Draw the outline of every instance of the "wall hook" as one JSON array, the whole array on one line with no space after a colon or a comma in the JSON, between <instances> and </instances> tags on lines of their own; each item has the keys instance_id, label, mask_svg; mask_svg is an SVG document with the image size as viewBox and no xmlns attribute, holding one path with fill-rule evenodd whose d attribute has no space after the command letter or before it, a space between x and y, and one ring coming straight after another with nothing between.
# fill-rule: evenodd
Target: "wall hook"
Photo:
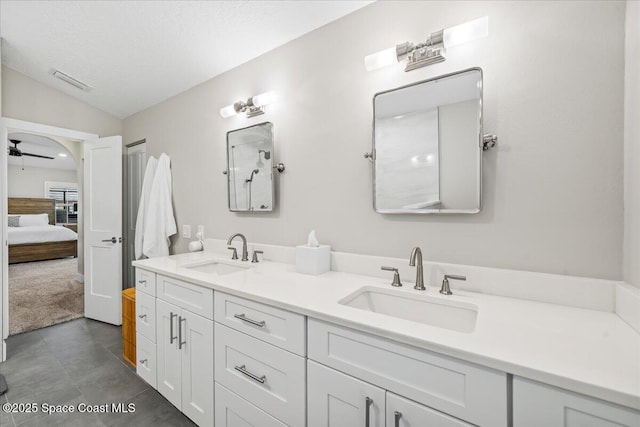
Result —
<instances>
[{"instance_id":1,"label":"wall hook","mask_svg":"<svg viewBox=\"0 0 640 427\"><path fill-rule=\"evenodd\" d=\"M482 145L482 149L483 151L487 151L495 147L497 143L498 139L497 135L493 134L485 134L483 137Z\"/></svg>"}]
</instances>

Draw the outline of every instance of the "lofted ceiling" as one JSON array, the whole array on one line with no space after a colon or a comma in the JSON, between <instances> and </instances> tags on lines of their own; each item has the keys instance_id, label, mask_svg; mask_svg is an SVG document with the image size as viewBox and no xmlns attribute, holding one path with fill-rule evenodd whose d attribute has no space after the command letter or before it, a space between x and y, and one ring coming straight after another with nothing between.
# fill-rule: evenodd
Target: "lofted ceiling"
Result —
<instances>
[{"instance_id":1,"label":"lofted ceiling","mask_svg":"<svg viewBox=\"0 0 640 427\"><path fill-rule=\"evenodd\" d=\"M156 104L371 3L371 1L257 1L28 1L2 0L0 4L0 35L2 39L2 61L4 65L122 119ZM52 69L57 69L90 86L90 90L85 92L52 77Z\"/></svg>"}]
</instances>

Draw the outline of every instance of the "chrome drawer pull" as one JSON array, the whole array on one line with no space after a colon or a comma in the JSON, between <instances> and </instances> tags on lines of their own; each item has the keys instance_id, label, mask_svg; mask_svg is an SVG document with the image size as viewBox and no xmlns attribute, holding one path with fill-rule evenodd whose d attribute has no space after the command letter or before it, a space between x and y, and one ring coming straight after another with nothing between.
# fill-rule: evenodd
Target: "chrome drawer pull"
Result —
<instances>
[{"instance_id":1,"label":"chrome drawer pull","mask_svg":"<svg viewBox=\"0 0 640 427\"><path fill-rule=\"evenodd\" d=\"M367 396L365 400L365 427L370 427L370 407L373 403L373 400Z\"/></svg>"},{"instance_id":2,"label":"chrome drawer pull","mask_svg":"<svg viewBox=\"0 0 640 427\"><path fill-rule=\"evenodd\" d=\"M179 338L178 339L178 349L181 349L183 345L186 345L186 340L184 341L182 341L182 324L183 320L186 324L186 318L179 316L178 333Z\"/></svg>"},{"instance_id":3,"label":"chrome drawer pull","mask_svg":"<svg viewBox=\"0 0 640 427\"><path fill-rule=\"evenodd\" d=\"M260 327L264 327L267 323L264 321L258 321L248 318L243 314L235 314L234 317L238 319L256 326Z\"/></svg>"},{"instance_id":4,"label":"chrome drawer pull","mask_svg":"<svg viewBox=\"0 0 640 427\"><path fill-rule=\"evenodd\" d=\"M177 317L177 314L175 314L172 312L170 312L170 344L174 343L172 342L178 337L174 337L174 333L173 320L174 316Z\"/></svg>"},{"instance_id":5,"label":"chrome drawer pull","mask_svg":"<svg viewBox=\"0 0 640 427\"><path fill-rule=\"evenodd\" d=\"M141 284L145 284L148 282L145 280L139 280L138 283Z\"/></svg>"},{"instance_id":6,"label":"chrome drawer pull","mask_svg":"<svg viewBox=\"0 0 640 427\"><path fill-rule=\"evenodd\" d=\"M137 318L143 319L147 317L147 316L146 314L142 314L137 316L139 317Z\"/></svg>"},{"instance_id":7,"label":"chrome drawer pull","mask_svg":"<svg viewBox=\"0 0 640 427\"><path fill-rule=\"evenodd\" d=\"M266 375L258 376L246 370L246 365L241 365L243 366L235 366L234 369L238 371L252 379L262 384L264 384L266 380Z\"/></svg>"},{"instance_id":8,"label":"chrome drawer pull","mask_svg":"<svg viewBox=\"0 0 640 427\"><path fill-rule=\"evenodd\" d=\"M394 414L395 423L394 426L396 427L400 427L400 420L402 416L402 413L397 411L395 411Z\"/></svg>"},{"instance_id":9,"label":"chrome drawer pull","mask_svg":"<svg viewBox=\"0 0 640 427\"><path fill-rule=\"evenodd\" d=\"M144 365L145 364L147 363L147 359L142 359L144 360L140 360L139 363Z\"/></svg>"}]
</instances>

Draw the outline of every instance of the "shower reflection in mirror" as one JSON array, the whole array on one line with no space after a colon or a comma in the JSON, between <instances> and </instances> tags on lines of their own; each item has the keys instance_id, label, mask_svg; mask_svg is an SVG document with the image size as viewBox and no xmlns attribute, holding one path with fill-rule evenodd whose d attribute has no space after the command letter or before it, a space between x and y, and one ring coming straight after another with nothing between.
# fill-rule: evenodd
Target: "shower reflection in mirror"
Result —
<instances>
[{"instance_id":1,"label":"shower reflection in mirror","mask_svg":"<svg viewBox=\"0 0 640 427\"><path fill-rule=\"evenodd\" d=\"M228 132L227 137L228 181L229 210L234 211L273 211L273 163L272 158L273 144L272 123L267 122L245 128Z\"/></svg>"}]
</instances>

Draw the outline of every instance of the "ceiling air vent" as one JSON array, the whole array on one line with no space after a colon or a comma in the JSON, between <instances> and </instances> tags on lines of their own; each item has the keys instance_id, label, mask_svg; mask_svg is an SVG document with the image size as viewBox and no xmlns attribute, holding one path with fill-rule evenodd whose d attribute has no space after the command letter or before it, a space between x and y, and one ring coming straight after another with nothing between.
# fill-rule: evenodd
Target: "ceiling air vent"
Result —
<instances>
[{"instance_id":1,"label":"ceiling air vent","mask_svg":"<svg viewBox=\"0 0 640 427\"><path fill-rule=\"evenodd\" d=\"M87 91L91 89L91 87L84 83L58 70L53 70L53 76L71 85L84 91Z\"/></svg>"}]
</instances>

